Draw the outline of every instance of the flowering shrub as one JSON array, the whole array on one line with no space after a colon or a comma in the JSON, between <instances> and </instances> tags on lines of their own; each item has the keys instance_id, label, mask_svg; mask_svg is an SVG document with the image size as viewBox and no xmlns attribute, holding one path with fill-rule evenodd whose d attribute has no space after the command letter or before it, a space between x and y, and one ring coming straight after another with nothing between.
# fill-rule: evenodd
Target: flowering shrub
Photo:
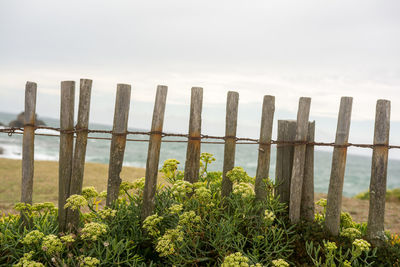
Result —
<instances>
[{"instance_id":1,"label":"flowering shrub","mask_svg":"<svg viewBox=\"0 0 400 267\"><path fill-rule=\"evenodd\" d=\"M249 176L241 167L234 167L226 176L234 183L232 193L222 201L221 194L222 172L209 171L209 166L216 160L211 154L203 153L201 157L201 168L198 182L192 184L183 180L183 172L178 170L178 160L167 160L160 171L169 183L157 188L154 203L154 213L142 221L141 216L143 196L144 177L131 182L121 182L119 199L109 206L103 208L106 192L98 193L94 187L83 188L82 195L73 195L67 200L65 207L79 211L80 219L76 232L59 233L58 226L57 210L52 203L38 203L33 205L22 203L16 204L15 209L28 216L31 221L29 226L23 225L19 214L0 216L0 266L11 266L189 266L299 266L365 266L378 265L388 259L394 262L400 258L400 242L398 236L392 236L389 241L392 250L381 250L382 260L377 260L376 251L367 241L362 239L366 234L365 224L355 223L347 212L341 215L340 238L327 237L323 231L325 211L317 214L315 222L307 226L302 224L290 225L286 205L280 202L278 197L273 195L273 183L266 177L264 185L268 192L268 198L264 200L256 200L254 194L254 178ZM326 207L326 200L320 199L317 204Z\"/></svg>"}]
</instances>

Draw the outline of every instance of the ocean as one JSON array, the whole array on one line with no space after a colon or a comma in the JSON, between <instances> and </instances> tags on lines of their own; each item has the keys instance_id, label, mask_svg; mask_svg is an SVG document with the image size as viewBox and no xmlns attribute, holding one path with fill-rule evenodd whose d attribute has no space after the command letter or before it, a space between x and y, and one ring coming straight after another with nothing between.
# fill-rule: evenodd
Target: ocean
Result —
<instances>
[{"instance_id":1,"label":"ocean","mask_svg":"<svg viewBox=\"0 0 400 267\"><path fill-rule=\"evenodd\" d=\"M371 151L370 155L355 155L348 152L343 192L345 196L353 196L360 192L368 190L371 171ZM327 193L329 183L331 164L332 150L320 150L316 147L314 161L314 180L315 192ZM59 138L55 137L35 136L35 160L43 160L58 161L59 151ZM255 175L257 166L258 146L253 144L238 144L236 148L236 156L235 165L243 167L251 176ZM144 168L146 164L148 142L127 142L124 161L125 166L139 167ZM86 162L109 163L109 158L110 140L90 140L89 138L87 147ZM4 150L0 157L18 159L22 159L22 135L15 134L10 136L4 133L0 133L0 147ZM180 161L180 169L184 170L184 166L186 151L186 143L162 143L161 147L160 162L160 168L165 160L173 158ZM202 144L201 148L202 152L212 153L217 160L210 165L210 170L222 170L224 145L220 144ZM388 174L387 185L388 189L400 187L400 160L394 159L390 159L388 165ZM270 178L274 180L275 172L276 146L273 146L271 152ZM16 114L0 113L0 122L6 124L16 118ZM58 120L50 118L41 118L46 122L48 126L59 127ZM111 129L111 125L106 125L91 123L89 129ZM37 130L38 133L45 133L58 134L58 132L47 130ZM130 138L146 138L139 136L130 136ZM99 134L98 136L109 136ZM174 139L172 136L167 139ZM20 177L15 177L15 179L20 179ZM129 129L132 130L141 130L139 129Z\"/></svg>"}]
</instances>

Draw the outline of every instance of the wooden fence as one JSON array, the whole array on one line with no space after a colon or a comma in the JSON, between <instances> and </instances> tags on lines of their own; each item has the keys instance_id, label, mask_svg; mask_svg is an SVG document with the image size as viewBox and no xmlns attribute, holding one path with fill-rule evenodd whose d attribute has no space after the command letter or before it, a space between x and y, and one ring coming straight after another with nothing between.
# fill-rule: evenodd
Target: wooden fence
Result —
<instances>
[{"instance_id":1,"label":"wooden fence","mask_svg":"<svg viewBox=\"0 0 400 267\"><path fill-rule=\"evenodd\" d=\"M275 107L275 97L264 95L261 119L260 138L255 141L259 144L258 161L255 183L256 200L264 200L268 193L263 181L269 174L271 144L277 144L276 179L277 186L274 193L280 196L280 200L288 205L290 222L297 223L302 220L314 221L314 145L329 145L334 147L325 222L327 232L332 235L339 235L341 205L347 150L348 146L373 147L372 165L370 185L370 204L368 222L368 239L378 245L384 237L384 219L388 152L389 148L400 148L395 146L389 146L390 108L390 101L378 99L376 107L374 145L348 144L352 105L352 97L342 97L338 117L335 143L318 143L314 142L315 122L309 122L311 98L303 97L299 100L297 120L279 120L277 140L271 140ZM78 222L78 213L64 207L66 200L71 194L81 194L87 141L89 131L88 127L92 80L80 79L78 119L74 128L74 115L75 81L61 81L60 143L59 160L59 230L76 229ZM118 84L117 88L110 154L106 206L117 199L121 180L119 176L121 171L128 132L127 127L131 94L131 86L126 84ZM159 161L160 149L163 135L163 124L167 93L167 86L158 86L156 95L148 149L143 200L142 219L153 213ZM32 203L34 156L35 114L37 84L27 81L25 95L25 125L23 129L23 153L21 202ZM191 93L189 130L187 135L178 135L188 137L184 179L192 183L198 181L201 139L207 137L201 134L203 88L193 87ZM239 94L235 92L228 92L226 108L226 128L224 137L220 137L225 145L223 167L222 196L228 196L232 190L232 183L225 174L235 166L235 147L240 138L236 137Z\"/></svg>"}]
</instances>

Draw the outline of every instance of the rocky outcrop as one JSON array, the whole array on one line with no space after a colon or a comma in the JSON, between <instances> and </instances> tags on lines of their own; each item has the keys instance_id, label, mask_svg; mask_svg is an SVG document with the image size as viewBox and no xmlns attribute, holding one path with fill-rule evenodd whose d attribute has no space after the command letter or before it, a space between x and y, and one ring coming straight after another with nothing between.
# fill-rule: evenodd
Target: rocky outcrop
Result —
<instances>
[{"instance_id":1,"label":"rocky outcrop","mask_svg":"<svg viewBox=\"0 0 400 267\"><path fill-rule=\"evenodd\" d=\"M22 113L18 114L17 119L12 121L9 123L9 127L23 127L24 125L24 112L20 112ZM37 118L38 117L36 113L35 116L35 125L38 126L46 126L45 122L44 121Z\"/></svg>"}]
</instances>

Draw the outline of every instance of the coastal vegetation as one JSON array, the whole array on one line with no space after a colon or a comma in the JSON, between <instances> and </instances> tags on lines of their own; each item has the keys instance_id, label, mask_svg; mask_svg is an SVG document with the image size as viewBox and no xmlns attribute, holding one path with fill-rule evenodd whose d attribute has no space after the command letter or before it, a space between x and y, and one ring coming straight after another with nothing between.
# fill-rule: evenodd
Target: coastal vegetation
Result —
<instances>
[{"instance_id":1,"label":"coastal vegetation","mask_svg":"<svg viewBox=\"0 0 400 267\"><path fill-rule=\"evenodd\" d=\"M80 211L80 225L78 231L59 233L57 223L57 210L51 202L37 203L32 205L20 203L15 205L15 211L27 213L31 223L29 227L24 226L18 214L3 214L0 220L0 264L13 266L109 266L113 265L128 266L329 266L398 266L400 262L400 237L386 231L387 242L381 248L375 248L365 239L366 231L366 223L356 223L348 212L342 212L340 234L337 238L327 235L324 230L326 199L316 201L320 208L316 214L314 222L293 225L289 223L286 206L272 193L274 185L269 179L265 179L264 184L270 191L265 201L256 201L254 193L254 178L249 176L242 168L236 167L227 174L233 185L233 191L227 198L221 199L222 172L208 172L208 166L215 160L211 154L203 153L201 157L201 170L198 182L192 184L183 180L183 172L178 170L178 160L167 160L160 171L163 175L164 182L158 185L155 200L155 213L142 221L140 217L143 197L144 178L122 182L118 200L110 207L104 207L106 192L98 190L93 186L85 187L81 195L72 195L68 200L66 206Z\"/></svg>"}]
</instances>

